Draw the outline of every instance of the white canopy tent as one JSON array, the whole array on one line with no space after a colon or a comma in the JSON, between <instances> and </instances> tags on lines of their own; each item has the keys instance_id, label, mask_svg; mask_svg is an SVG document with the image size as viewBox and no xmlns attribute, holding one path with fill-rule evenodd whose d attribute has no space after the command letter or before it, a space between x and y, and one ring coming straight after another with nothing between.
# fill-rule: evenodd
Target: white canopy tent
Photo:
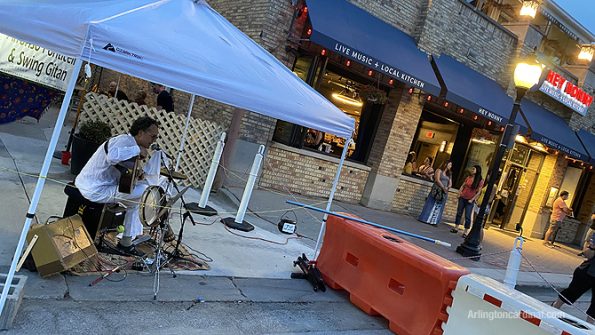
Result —
<instances>
[{"instance_id":1,"label":"white canopy tent","mask_svg":"<svg viewBox=\"0 0 595 335\"><path fill-rule=\"evenodd\" d=\"M0 32L16 38L77 59L68 86L29 208L6 282L12 281L45 181L80 68L85 61L127 74L268 116L337 135L350 140L354 127L354 121L296 76L273 56L240 31L201 0L0 0ZM327 206L329 211L348 146L347 140L333 184ZM0 314L3 309L10 285L5 285L0 298Z\"/></svg>"}]
</instances>

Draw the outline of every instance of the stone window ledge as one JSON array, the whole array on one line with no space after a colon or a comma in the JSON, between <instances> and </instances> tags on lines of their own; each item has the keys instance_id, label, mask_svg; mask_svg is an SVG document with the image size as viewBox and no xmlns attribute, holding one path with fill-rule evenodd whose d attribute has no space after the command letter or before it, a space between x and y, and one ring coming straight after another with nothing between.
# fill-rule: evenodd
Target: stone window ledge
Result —
<instances>
[{"instance_id":1,"label":"stone window ledge","mask_svg":"<svg viewBox=\"0 0 595 335\"><path fill-rule=\"evenodd\" d=\"M339 164L340 160L339 158L334 157L319 153L309 150L304 149L300 149L289 146L276 142L272 142L271 147L291 152L310 157L337 164ZM354 162L353 161L345 160L344 165L345 166L365 171L371 171L371 168L363 164Z\"/></svg>"},{"instance_id":2,"label":"stone window ledge","mask_svg":"<svg viewBox=\"0 0 595 335\"><path fill-rule=\"evenodd\" d=\"M429 187L430 189L433 184L433 182L419 178L411 176L404 174L402 174L400 179L410 182ZM458 190L454 188L450 187L449 192L457 192Z\"/></svg>"}]
</instances>

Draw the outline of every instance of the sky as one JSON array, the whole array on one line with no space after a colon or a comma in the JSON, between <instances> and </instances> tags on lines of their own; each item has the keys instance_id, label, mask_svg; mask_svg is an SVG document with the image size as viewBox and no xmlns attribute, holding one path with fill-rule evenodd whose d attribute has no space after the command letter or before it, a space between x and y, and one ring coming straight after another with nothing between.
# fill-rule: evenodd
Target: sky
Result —
<instances>
[{"instance_id":1,"label":"sky","mask_svg":"<svg viewBox=\"0 0 595 335\"><path fill-rule=\"evenodd\" d=\"M595 0L553 0L557 4L573 17L593 34L595 34Z\"/></svg>"}]
</instances>

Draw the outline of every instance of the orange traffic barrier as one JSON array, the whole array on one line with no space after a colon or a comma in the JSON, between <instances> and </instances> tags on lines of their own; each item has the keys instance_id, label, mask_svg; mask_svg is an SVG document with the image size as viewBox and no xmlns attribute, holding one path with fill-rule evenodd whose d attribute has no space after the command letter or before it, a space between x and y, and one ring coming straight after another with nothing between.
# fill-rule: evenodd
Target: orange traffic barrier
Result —
<instances>
[{"instance_id":1,"label":"orange traffic barrier","mask_svg":"<svg viewBox=\"0 0 595 335\"><path fill-rule=\"evenodd\" d=\"M441 326L448 318L446 308L452 304L451 292L456 286L458 278L469 273L467 269L406 241L398 236L384 230L333 216L329 216L320 255L317 260L317 265L329 287L336 289L343 289L349 292L351 302L370 315L380 315L388 320L390 330L400 335L439 335L443 333Z\"/></svg>"}]
</instances>

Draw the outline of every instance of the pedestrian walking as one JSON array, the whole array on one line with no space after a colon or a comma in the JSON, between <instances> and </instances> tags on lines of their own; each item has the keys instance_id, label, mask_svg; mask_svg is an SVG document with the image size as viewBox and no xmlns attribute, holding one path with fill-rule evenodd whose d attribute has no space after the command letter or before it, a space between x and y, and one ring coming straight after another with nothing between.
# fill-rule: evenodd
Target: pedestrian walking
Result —
<instances>
[{"instance_id":1,"label":"pedestrian walking","mask_svg":"<svg viewBox=\"0 0 595 335\"><path fill-rule=\"evenodd\" d=\"M452 163L451 161L445 161L436 171L434 174L434 182L431 190L426 200L423 208L418 218L419 221L436 226L437 224L441 222L442 216L448 195L448 191L452 185L451 177Z\"/></svg>"},{"instance_id":2,"label":"pedestrian walking","mask_svg":"<svg viewBox=\"0 0 595 335\"><path fill-rule=\"evenodd\" d=\"M471 169L470 174L465 180L459 190L459 194L457 210L455 222L455 228L450 229L451 233L457 233L464 210L465 216L463 239L467 236L471 227L472 217L472 213L476 199L480 194L484 181L481 175L482 171L480 165L474 165Z\"/></svg>"},{"instance_id":3,"label":"pedestrian walking","mask_svg":"<svg viewBox=\"0 0 595 335\"><path fill-rule=\"evenodd\" d=\"M582 250L586 260L575 269L571 282L565 290L561 291L556 301L551 305L556 308L560 308L563 304L567 304L571 305L586 292L590 290L592 295L590 305L586 313L588 315L587 320L590 324L595 324L595 263L594 259L595 253L595 240L591 237L588 247Z\"/></svg>"}]
</instances>

